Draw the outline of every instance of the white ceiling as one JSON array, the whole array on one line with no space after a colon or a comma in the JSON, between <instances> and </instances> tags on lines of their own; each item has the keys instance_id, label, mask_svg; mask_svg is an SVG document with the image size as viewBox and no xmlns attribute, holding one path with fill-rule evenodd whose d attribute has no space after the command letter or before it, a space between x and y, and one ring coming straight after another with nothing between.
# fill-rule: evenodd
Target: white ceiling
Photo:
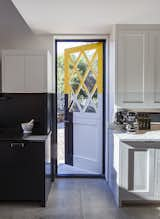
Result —
<instances>
[{"instance_id":1,"label":"white ceiling","mask_svg":"<svg viewBox=\"0 0 160 219\"><path fill-rule=\"evenodd\" d=\"M13 0L12 1L24 19L33 31L37 33L43 33L66 34L105 34L111 31L112 24L160 24L160 0L78 0Z\"/></svg>"}]
</instances>

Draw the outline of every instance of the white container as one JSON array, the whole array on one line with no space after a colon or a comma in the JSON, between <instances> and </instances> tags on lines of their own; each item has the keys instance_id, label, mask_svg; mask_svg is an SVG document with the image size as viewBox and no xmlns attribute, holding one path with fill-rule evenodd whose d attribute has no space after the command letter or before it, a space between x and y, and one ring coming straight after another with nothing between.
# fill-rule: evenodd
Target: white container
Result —
<instances>
[{"instance_id":1,"label":"white container","mask_svg":"<svg viewBox=\"0 0 160 219\"><path fill-rule=\"evenodd\" d=\"M23 130L23 133L32 133L32 131L34 124L34 120L29 121L31 122L26 123L22 123L21 126Z\"/></svg>"}]
</instances>

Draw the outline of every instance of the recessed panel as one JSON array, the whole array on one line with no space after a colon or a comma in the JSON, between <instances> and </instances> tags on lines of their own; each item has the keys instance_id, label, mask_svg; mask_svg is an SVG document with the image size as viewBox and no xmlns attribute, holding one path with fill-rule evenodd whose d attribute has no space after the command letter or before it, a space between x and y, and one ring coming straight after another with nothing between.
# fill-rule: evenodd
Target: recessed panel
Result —
<instances>
[{"instance_id":1,"label":"recessed panel","mask_svg":"<svg viewBox=\"0 0 160 219\"><path fill-rule=\"evenodd\" d=\"M145 190L145 192L148 188L148 184L149 170L149 162L148 151L146 150L133 150L130 154L130 173L132 173L133 174L129 174L129 184L130 188L128 189L136 191L139 190Z\"/></svg>"},{"instance_id":2,"label":"recessed panel","mask_svg":"<svg viewBox=\"0 0 160 219\"><path fill-rule=\"evenodd\" d=\"M145 63L144 65L145 57L145 43L144 45L145 39L143 34L141 34L124 33L120 35L119 43L118 68L118 81L119 87L118 94L121 102L126 103L143 103L144 101L144 83L145 75L144 77L145 71Z\"/></svg>"}]
</instances>

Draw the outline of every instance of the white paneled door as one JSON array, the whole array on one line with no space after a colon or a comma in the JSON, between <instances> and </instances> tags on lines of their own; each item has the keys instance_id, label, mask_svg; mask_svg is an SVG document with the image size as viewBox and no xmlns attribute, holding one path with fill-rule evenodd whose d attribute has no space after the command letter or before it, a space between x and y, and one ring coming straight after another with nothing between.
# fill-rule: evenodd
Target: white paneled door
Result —
<instances>
[{"instance_id":1,"label":"white paneled door","mask_svg":"<svg viewBox=\"0 0 160 219\"><path fill-rule=\"evenodd\" d=\"M84 170L89 173L98 174L102 174L102 161L103 149L102 145L103 143L102 138L103 128L102 130L103 108L103 96L102 92L103 84L103 42L98 42L90 44L71 48L65 50L65 159L66 163L72 165L76 167Z\"/></svg>"}]
</instances>

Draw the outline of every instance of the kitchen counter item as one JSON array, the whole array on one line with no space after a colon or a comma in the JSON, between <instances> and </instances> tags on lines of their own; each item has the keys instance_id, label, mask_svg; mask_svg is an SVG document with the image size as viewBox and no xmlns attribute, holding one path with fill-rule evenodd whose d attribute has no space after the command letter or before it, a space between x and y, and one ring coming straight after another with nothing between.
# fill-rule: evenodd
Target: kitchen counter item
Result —
<instances>
[{"instance_id":1,"label":"kitchen counter item","mask_svg":"<svg viewBox=\"0 0 160 219\"><path fill-rule=\"evenodd\" d=\"M151 125L151 119L149 113L143 112L144 113L140 112L137 114L138 128L140 130L149 130Z\"/></svg>"},{"instance_id":2,"label":"kitchen counter item","mask_svg":"<svg viewBox=\"0 0 160 219\"><path fill-rule=\"evenodd\" d=\"M127 122L126 126L126 130L129 132L135 132L137 127L135 126L136 120L136 116L137 116L135 112L128 111L126 117L126 124Z\"/></svg>"},{"instance_id":3,"label":"kitchen counter item","mask_svg":"<svg viewBox=\"0 0 160 219\"><path fill-rule=\"evenodd\" d=\"M23 133L32 133L32 131L34 124L34 120L33 119L27 123L22 123L21 126L23 130Z\"/></svg>"}]
</instances>

